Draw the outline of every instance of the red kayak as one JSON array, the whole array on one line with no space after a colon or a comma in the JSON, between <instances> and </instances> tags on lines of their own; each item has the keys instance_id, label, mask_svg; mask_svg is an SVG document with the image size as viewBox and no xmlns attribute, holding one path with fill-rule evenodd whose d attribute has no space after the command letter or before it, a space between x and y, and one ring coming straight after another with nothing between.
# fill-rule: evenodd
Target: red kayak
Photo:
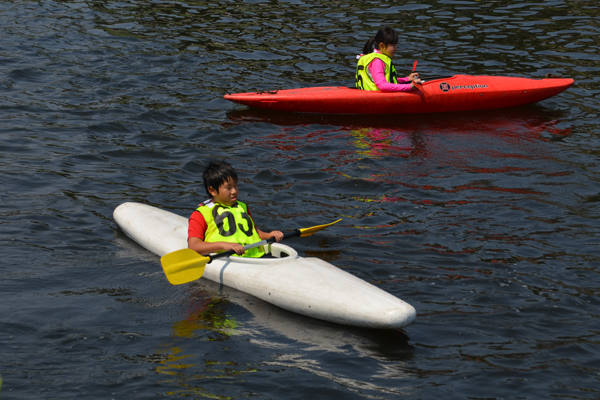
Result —
<instances>
[{"instance_id":1,"label":"red kayak","mask_svg":"<svg viewBox=\"0 0 600 400\"><path fill-rule=\"evenodd\" d=\"M452 112L503 108L520 106L537 102L554 96L564 91L575 82L571 78L555 78L535 79L511 77L456 75L451 77L435 78L426 82L409 92L386 93L378 91L367 91L344 87L316 87L232 94L224 95L225 99L245 105L265 109L303 113L349 114L403 114Z\"/></svg>"}]
</instances>

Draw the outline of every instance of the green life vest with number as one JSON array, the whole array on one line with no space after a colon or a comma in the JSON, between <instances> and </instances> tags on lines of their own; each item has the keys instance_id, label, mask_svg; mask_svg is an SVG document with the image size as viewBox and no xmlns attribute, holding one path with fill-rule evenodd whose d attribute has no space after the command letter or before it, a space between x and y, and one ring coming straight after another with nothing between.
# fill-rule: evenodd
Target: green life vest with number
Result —
<instances>
[{"instance_id":1,"label":"green life vest with number","mask_svg":"<svg viewBox=\"0 0 600 400\"><path fill-rule=\"evenodd\" d=\"M248 212L247 206L243 203L238 201L230 207L210 201L208 201L196 208L203 216L207 225L204 242L221 242L238 243L244 246L261 241L252 219ZM242 255L245 257L262 257L265 253L263 247L261 246L255 248L249 249Z\"/></svg>"},{"instance_id":2,"label":"green life vest with number","mask_svg":"<svg viewBox=\"0 0 600 400\"><path fill-rule=\"evenodd\" d=\"M357 64L356 79L356 85L357 89L379 91L372 77L368 68L371 62L376 58L382 60L385 64L385 76L387 81L391 83L398 84L395 66L389 57L381 53L373 52L368 54L360 56L360 58Z\"/></svg>"}]
</instances>

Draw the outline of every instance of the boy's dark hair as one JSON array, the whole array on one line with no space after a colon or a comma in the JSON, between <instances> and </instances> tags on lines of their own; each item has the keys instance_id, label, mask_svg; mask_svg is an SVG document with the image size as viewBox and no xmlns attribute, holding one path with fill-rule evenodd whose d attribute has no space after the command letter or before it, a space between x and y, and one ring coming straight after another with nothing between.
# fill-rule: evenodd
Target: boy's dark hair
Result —
<instances>
[{"instance_id":1,"label":"boy's dark hair","mask_svg":"<svg viewBox=\"0 0 600 400\"><path fill-rule=\"evenodd\" d=\"M234 182L238 183L238 177L236 172L231 165L224 161L219 161L215 162L211 162L204 168L203 175L204 185L207 193L210 197L211 195L209 192L209 187L213 187L217 191L220 186L231 178Z\"/></svg>"},{"instance_id":2,"label":"boy's dark hair","mask_svg":"<svg viewBox=\"0 0 600 400\"><path fill-rule=\"evenodd\" d=\"M399 34L395 30L388 26L382 26L378 31L374 38L369 39L365 44L363 50L363 54L368 54L373 52L373 48L378 46L379 43L382 43L387 46L387 45L394 44L398 43L399 38Z\"/></svg>"}]
</instances>

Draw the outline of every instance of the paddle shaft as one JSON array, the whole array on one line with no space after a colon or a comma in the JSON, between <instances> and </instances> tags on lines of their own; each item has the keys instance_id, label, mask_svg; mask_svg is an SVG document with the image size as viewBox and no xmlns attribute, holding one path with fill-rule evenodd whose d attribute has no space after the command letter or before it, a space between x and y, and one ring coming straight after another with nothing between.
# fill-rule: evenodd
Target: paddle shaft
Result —
<instances>
[{"instance_id":1,"label":"paddle shaft","mask_svg":"<svg viewBox=\"0 0 600 400\"><path fill-rule=\"evenodd\" d=\"M244 246L244 250L248 250L257 247L275 242L277 240L274 238L269 238L255 243ZM225 257L235 254L235 251L231 250L213 255L206 255L211 260L207 262L210 263L213 259ZM300 236L301 232L300 229L295 229L295 230L287 233L283 236L282 240L286 239L291 237Z\"/></svg>"},{"instance_id":2,"label":"paddle shaft","mask_svg":"<svg viewBox=\"0 0 600 400\"><path fill-rule=\"evenodd\" d=\"M161 263L166 276L171 284L176 285L187 283L200 278L204 271L206 264L212 262L213 259L230 256L236 253L232 250L212 255L204 256L191 249L185 248L169 253L161 257ZM340 221L341 218L336 221L326 224L305 228L298 228L283 235L283 239L298 236L300 237L309 236L319 231ZM277 238L269 238L262 241L244 246L245 250L275 242Z\"/></svg>"}]
</instances>

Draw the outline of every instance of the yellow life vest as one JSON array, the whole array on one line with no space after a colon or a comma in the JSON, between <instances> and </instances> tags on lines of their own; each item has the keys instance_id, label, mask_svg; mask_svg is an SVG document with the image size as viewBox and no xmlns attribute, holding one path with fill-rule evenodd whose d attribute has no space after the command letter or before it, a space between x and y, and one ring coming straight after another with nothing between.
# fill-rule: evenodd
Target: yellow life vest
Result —
<instances>
[{"instance_id":1,"label":"yellow life vest","mask_svg":"<svg viewBox=\"0 0 600 400\"><path fill-rule=\"evenodd\" d=\"M203 216L207 225L207 230L205 234L204 242L218 242L220 241L245 245L252 244L261 241L252 219L248 212L247 206L243 203L238 201L230 207L210 201L208 201L196 208ZM255 248L249 249L242 255L245 257L262 257L265 253L263 247L261 246Z\"/></svg>"},{"instance_id":2,"label":"yellow life vest","mask_svg":"<svg viewBox=\"0 0 600 400\"><path fill-rule=\"evenodd\" d=\"M381 59L385 64L385 77L388 82L398 84L395 66L390 58L384 54L375 52L374 52L361 56L357 64L356 79L356 88L364 90L372 90L377 91L378 89L372 77L368 68L371 62L376 58Z\"/></svg>"}]
</instances>

